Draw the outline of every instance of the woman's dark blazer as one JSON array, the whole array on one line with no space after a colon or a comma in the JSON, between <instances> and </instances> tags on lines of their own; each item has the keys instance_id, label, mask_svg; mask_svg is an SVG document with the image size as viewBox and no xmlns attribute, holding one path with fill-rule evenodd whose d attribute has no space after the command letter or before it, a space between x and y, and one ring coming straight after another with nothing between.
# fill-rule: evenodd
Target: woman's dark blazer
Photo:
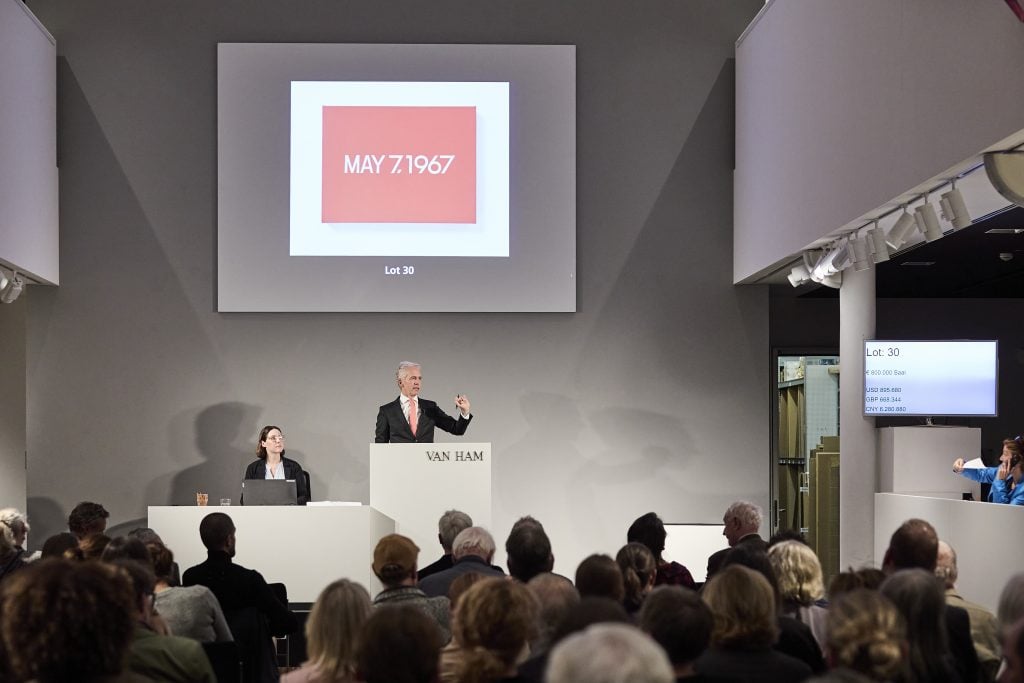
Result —
<instances>
[{"instance_id":1,"label":"woman's dark blazer","mask_svg":"<svg viewBox=\"0 0 1024 683\"><path fill-rule=\"evenodd\" d=\"M296 480L297 502L298 505L305 505L309 500L309 492L307 488L304 474L300 465L295 461L286 457L282 457L282 464L284 468L285 479ZM258 459L247 466L244 477L246 479L264 479L266 475L266 464L264 459Z\"/></svg>"}]
</instances>

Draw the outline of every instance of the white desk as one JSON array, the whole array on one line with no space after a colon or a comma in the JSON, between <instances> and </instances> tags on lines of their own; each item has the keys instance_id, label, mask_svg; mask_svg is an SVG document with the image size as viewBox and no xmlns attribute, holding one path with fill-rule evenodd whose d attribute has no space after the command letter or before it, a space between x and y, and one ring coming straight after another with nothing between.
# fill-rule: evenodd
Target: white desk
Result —
<instances>
[{"instance_id":1,"label":"white desk","mask_svg":"<svg viewBox=\"0 0 1024 683\"><path fill-rule=\"evenodd\" d=\"M893 532L907 519L918 518L926 520L934 526L940 539L951 545L957 553L959 578L956 585L959 594L966 599L980 604L995 613L1000 592L1009 578L1024 569L1024 546L1016 540L1015 533L1024 523L1024 506L1018 506L886 493L875 493L875 561L880 567Z\"/></svg>"},{"instance_id":2,"label":"white desk","mask_svg":"<svg viewBox=\"0 0 1024 683\"><path fill-rule=\"evenodd\" d=\"M149 524L173 552L182 571L206 560L207 553L199 537L199 523L210 512L224 512L230 516L236 528L237 549L234 561L239 565L259 571L269 583L282 582L287 586L290 601L294 603L312 603L326 585L339 578L349 578L362 584L372 596L383 588L371 571L373 550L379 538L395 531L395 522L369 506L207 506L153 506L148 509Z\"/></svg>"}]
</instances>

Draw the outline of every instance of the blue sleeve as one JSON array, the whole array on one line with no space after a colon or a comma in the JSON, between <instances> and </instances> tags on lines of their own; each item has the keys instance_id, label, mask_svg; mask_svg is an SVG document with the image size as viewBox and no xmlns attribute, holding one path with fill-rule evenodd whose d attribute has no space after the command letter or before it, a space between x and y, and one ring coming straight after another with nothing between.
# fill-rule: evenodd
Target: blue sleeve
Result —
<instances>
[{"instance_id":1,"label":"blue sleeve","mask_svg":"<svg viewBox=\"0 0 1024 683\"><path fill-rule=\"evenodd\" d=\"M1018 505L1024 505L1024 485L1018 485L1011 492L1009 484L1009 480L996 480L992 482L991 497L991 502Z\"/></svg>"},{"instance_id":2,"label":"blue sleeve","mask_svg":"<svg viewBox=\"0 0 1024 683\"><path fill-rule=\"evenodd\" d=\"M966 478L982 483L993 483L996 478L997 468L993 467L977 469L963 469L960 474Z\"/></svg>"}]
</instances>

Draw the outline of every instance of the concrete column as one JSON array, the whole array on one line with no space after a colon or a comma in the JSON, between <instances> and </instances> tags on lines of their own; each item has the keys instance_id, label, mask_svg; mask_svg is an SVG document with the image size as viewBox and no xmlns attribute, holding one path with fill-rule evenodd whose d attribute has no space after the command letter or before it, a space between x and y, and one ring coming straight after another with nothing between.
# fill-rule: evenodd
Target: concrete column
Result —
<instances>
[{"instance_id":1,"label":"concrete column","mask_svg":"<svg viewBox=\"0 0 1024 683\"><path fill-rule=\"evenodd\" d=\"M877 489L877 453L874 418L863 416L863 376L864 370L863 341L874 337L876 321L875 292L875 272L873 268L859 272L849 268L844 271L840 295L840 519L839 528L840 568L857 567L874 563L874 494Z\"/></svg>"}]
</instances>

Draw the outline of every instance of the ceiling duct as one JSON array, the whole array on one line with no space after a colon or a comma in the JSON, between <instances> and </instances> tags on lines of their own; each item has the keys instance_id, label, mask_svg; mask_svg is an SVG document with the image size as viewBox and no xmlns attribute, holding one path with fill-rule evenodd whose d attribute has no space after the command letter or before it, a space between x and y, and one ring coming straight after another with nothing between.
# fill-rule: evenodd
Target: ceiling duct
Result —
<instances>
[{"instance_id":1,"label":"ceiling duct","mask_svg":"<svg viewBox=\"0 0 1024 683\"><path fill-rule=\"evenodd\" d=\"M1003 197L1019 206L1024 206L1024 152L993 152L984 154L984 164L988 178L993 186Z\"/></svg>"}]
</instances>

